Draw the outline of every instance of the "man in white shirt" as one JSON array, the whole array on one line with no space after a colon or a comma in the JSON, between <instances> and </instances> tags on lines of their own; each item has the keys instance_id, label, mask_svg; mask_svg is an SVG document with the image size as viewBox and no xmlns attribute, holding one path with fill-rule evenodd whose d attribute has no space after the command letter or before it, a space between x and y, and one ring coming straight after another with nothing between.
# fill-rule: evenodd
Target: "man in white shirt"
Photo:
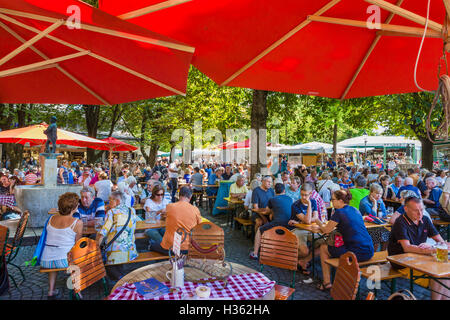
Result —
<instances>
[{"instance_id":1,"label":"man in white shirt","mask_svg":"<svg viewBox=\"0 0 450 320\"><path fill-rule=\"evenodd\" d=\"M179 163L177 158L174 162L169 165L168 172L168 176L170 180L171 194L171 201L175 203L175 197L178 187L178 177L179 167L178 169Z\"/></svg>"}]
</instances>

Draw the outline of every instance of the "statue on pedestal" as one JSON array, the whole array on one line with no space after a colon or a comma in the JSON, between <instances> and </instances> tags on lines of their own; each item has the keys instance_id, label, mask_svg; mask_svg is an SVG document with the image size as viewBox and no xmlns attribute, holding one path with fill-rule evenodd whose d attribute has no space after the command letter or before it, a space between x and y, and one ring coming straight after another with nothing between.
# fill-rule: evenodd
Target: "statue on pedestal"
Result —
<instances>
[{"instance_id":1,"label":"statue on pedestal","mask_svg":"<svg viewBox=\"0 0 450 320\"><path fill-rule=\"evenodd\" d=\"M56 153L57 130L57 125L56 123L57 119L54 115L51 118L51 123L48 127L44 132L47 136L47 140L45 146L45 152L48 153ZM50 149L50 143L52 143L52 147Z\"/></svg>"}]
</instances>

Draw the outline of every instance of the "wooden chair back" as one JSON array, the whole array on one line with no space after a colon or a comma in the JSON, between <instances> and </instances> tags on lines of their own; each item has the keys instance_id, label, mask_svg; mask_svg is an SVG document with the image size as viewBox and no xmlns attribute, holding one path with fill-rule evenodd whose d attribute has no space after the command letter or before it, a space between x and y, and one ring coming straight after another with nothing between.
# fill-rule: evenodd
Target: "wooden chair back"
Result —
<instances>
[{"instance_id":1,"label":"wooden chair back","mask_svg":"<svg viewBox=\"0 0 450 320\"><path fill-rule=\"evenodd\" d=\"M1 266L3 262L3 258L6 250L6 246L9 234L9 228L5 226L1 225L0 226L0 266Z\"/></svg>"},{"instance_id":2,"label":"wooden chair back","mask_svg":"<svg viewBox=\"0 0 450 320\"><path fill-rule=\"evenodd\" d=\"M188 250L188 259L202 259L223 260L225 259L224 242L224 232L222 228L211 222L202 222L193 228L191 231L189 240L190 242ZM216 250L212 250L213 247L216 247ZM205 252L210 250L211 248L212 252Z\"/></svg>"},{"instance_id":3,"label":"wooden chair back","mask_svg":"<svg viewBox=\"0 0 450 320\"><path fill-rule=\"evenodd\" d=\"M67 253L69 267L67 272L70 273L74 293L77 293L85 289L96 282L106 277L106 270L102 258L100 249L95 240L90 239L85 236L77 241L70 251Z\"/></svg>"},{"instance_id":4,"label":"wooden chair back","mask_svg":"<svg viewBox=\"0 0 450 320\"><path fill-rule=\"evenodd\" d=\"M284 227L278 226L265 231L261 236L260 257L259 261L260 264L267 265L289 270L296 271L298 262L298 239L294 234Z\"/></svg>"},{"instance_id":5,"label":"wooden chair back","mask_svg":"<svg viewBox=\"0 0 450 320\"><path fill-rule=\"evenodd\" d=\"M13 239L11 245L12 248L19 246L23 238L27 225L30 213L28 212L30 211L24 211L22 214L17 226L17 228Z\"/></svg>"},{"instance_id":6,"label":"wooden chair back","mask_svg":"<svg viewBox=\"0 0 450 320\"><path fill-rule=\"evenodd\" d=\"M330 293L334 300L355 300L358 289L360 278L360 272L358 262L356 257L354 253L349 251L342 255L339 260L339 265L336 271L335 277Z\"/></svg>"}]
</instances>

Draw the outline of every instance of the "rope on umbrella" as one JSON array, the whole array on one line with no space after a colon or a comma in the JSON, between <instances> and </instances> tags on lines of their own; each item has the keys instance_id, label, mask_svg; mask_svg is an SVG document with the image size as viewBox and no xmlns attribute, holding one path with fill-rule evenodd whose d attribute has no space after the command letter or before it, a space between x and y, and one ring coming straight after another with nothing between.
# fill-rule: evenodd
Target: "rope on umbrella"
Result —
<instances>
[{"instance_id":1,"label":"rope on umbrella","mask_svg":"<svg viewBox=\"0 0 450 320\"><path fill-rule=\"evenodd\" d=\"M443 139L443 141L448 142L448 132L450 120L450 77L445 74L440 77L438 90L437 90L431 107L427 118L426 125L428 139L433 143L436 143L431 137L431 135L434 135L435 139ZM442 123L434 130L432 129L431 124L431 117L434 109L440 97L442 97L441 102L442 100L443 114L444 118Z\"/></svg>"},{"instance_id":2,"label":"rope on umbrella","mask_svg":"<svg viewBox=\"0 0 450 320\"><path fill-rule=\"evenodd\" d=\"M417 70L419 59L421 54L422 48L426 34L428 26L429 19L430 5L431 0L428 0L427 13L426 21L423 35L421 41L415 65L414 72L414 81L417 88L422 91L429 92L433 92L424 89L419 86L417 80Z\"/></svg>"}]
</instances>

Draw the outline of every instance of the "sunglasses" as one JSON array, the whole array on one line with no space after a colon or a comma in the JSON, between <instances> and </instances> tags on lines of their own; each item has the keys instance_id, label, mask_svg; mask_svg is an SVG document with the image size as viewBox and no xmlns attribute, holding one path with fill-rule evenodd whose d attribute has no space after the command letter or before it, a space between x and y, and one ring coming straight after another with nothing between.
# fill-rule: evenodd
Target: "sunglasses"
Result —
<instances>
[{"instance_id":1,"label":"sunglasses","mask_svg":"<svg viewBox=\"0 0 450 320\"><path fill-rule=\"evenodd\" d=\"M165 194L163 193L159 193L154 195L158 196L163 196Z\"/></svg>"}]
</instances>

